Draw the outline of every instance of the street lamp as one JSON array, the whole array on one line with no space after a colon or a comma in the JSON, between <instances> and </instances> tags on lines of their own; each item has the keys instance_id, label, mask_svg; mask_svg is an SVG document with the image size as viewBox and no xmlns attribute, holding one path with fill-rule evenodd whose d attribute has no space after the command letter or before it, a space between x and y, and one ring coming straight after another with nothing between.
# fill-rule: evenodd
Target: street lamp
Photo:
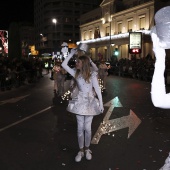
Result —
<instances>
[{"instance_id":1,"label":"street lamp","mask_svg":"<svg viewBox=\"0 0 170 170\"><path fill-rule=\"evenodd\" d=\"M55 33L54 31L55 35L55 41L57 38L57 33L56 28L57 20L58 19L54 18L52 19L52 23L56 24L55 25ZM54 44L53 45L54 47Z\"/></svg>"},{"instance_id":2,"label":"street lamp","mask_svg":"<svg viewBox=\"0 0 170 170\"><path fill-rule=\"evenodd\" d=\"M54 18L53 17L52 22L56 24L57 22L58 21Z\"/></svg>"},{"instance_id":3,"label":"street lamp","mask_svg":"<svg viewBox=\"0 0 170 170\"><path fill-rule=\"evenodd\" d=\"M56 24L55 25L55 34L56 32L56 26L57 20L58 19L54 18L52 19L52 23Z\"/></svg>"},{"instance_id":4,"label":"street lamp","mask_svg":"<svg viewBox=\"0 0 170 170\"><path fill-rule=\"evenodd\" d=\"M40 33L42 45L44 48L44 37L42 33Z\"/></svg>"},{"instance_id":5,"label":"street lamp","mask_svg":"<svg viewBox=\"0 0 170 170\"><path fill-rule=\"evenodd\" d=\"M53 18L52 21L55 25L56 28L57 19L55 18Z\"/></svg>"}]
</instances>

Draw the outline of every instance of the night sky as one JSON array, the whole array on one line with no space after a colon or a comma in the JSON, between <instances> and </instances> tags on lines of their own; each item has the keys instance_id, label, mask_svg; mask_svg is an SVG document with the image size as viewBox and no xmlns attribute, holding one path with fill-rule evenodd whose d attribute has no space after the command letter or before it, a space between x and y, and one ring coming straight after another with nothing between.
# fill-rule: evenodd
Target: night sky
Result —
<instances>
[{"instance_id":1,"label":"night sky","mask_svg":"<svg viewBox=\"0 0 170 170\"><path fill-rule=\"evenodd\" d=\"M8 0L1 0L0 7L1 5L0 12L0 30L8 30L10 23L15 21L16 22L29 22L33 23L34 21L34 0L14 0L16 1ZM161 2L166 2L168 6L170 4L170 0L161 0ZM156 0L156 2L160 2L160 0ZM103 0L99 0L100 4L102 1ZM157 8L160 8L161 7L158 5L156 5L160 7Z\"/></svg>"},{"instance_id":2,"label":"night sky","mask_svg":"<svg viewBox=\"0 0 170 170\"><path fill-rule=\"evenodd\" d=\"M29 22L33 23L34 21L34 0L17 0L13 1L5 0L6 1L1 1L0 16L0 30L8 30L9 26L11 22Z\"/></svg>"}]
</instances>

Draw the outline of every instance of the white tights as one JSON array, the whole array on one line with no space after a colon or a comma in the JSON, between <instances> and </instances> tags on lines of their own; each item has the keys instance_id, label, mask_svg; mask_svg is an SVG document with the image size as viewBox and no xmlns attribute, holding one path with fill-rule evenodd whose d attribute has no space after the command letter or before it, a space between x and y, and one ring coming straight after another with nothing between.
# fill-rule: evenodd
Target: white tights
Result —
<instances>
[{"instance_id":1,"label":"white tights","mask_svg":"<svg viewBox=\"0 0 170 170\"><path fill-rule=\"evenodd\" d=\"M93 116L92 116L76 115L77 121L77 132L78 140L79 148L82 149L84 148L84 144L87 149L90 145L91 139L91 134L92 134L91 130L91 126L93 118Z\"/></svg>"}]
</instances>

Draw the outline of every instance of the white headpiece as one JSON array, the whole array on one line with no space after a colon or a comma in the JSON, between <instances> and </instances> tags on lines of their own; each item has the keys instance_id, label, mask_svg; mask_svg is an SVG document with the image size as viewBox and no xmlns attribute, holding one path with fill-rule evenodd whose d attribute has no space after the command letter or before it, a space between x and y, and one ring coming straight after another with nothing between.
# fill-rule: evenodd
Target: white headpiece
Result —
<instances>
[{"instance_id":1,"label":"white headpiece","mask_svg":"<svg viewBox=\"0 0 170 170\"><path fill-rule=\"evenodd\" d=\"M153 27L153 31L156 32L157 36L159 37L161 46L165 49L170 49L170 6L165 6L167 7L164 7L157 11L154 18L155 18L155 22L156 24L154 29Z\"/></svg>"}]
</instances>

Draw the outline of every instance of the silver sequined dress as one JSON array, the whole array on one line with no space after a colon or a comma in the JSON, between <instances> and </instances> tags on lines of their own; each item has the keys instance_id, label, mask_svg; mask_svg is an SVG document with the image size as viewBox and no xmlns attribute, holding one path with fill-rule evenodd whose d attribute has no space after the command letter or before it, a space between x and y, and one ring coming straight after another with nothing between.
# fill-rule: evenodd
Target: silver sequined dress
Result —
<instances>
[{"instance_id":1,"label":"silver sequined dress","mask_svg":"<svg viewBox=\"0 0 170 170\"><path fill-rule=\"evenodd\" d=\"M89 83L85 81L81 75L81 74L74 80L76 80L77 90L77 95L73 95L75 96L70 100L68 105L67 110L72 113L82 115L97 115L101 113L101 109L100 106L103 106L101 91L100 87L99 86L97 75L98 73L95 71L91 71L90 83L89 81ZM68 62L73 55L72 52L64 61L62 64L62 67L70 74L75 78L75 76L76 70L71 68L68 66ZM98 99L95 97L98 96ZM94 92L95 90L95 94Z\"/></svg>"},{"instance_id":2,"label":"silver sequined dress","mask_svg":"<svg viewBox=\"0 0 170 170\"><path fill-rule=\"evenodd\" d=\"M69 112L81 115L97 115L101 113L99 107L99 101L96 97L94 92L92 86L93 79L96 79L97 73L93 71L90 79L90 83L85 82L85 81L80 74L76 80L77 84L77 95L74 96L69 102L67 109Z\"/></svg>"}]
</instances>

